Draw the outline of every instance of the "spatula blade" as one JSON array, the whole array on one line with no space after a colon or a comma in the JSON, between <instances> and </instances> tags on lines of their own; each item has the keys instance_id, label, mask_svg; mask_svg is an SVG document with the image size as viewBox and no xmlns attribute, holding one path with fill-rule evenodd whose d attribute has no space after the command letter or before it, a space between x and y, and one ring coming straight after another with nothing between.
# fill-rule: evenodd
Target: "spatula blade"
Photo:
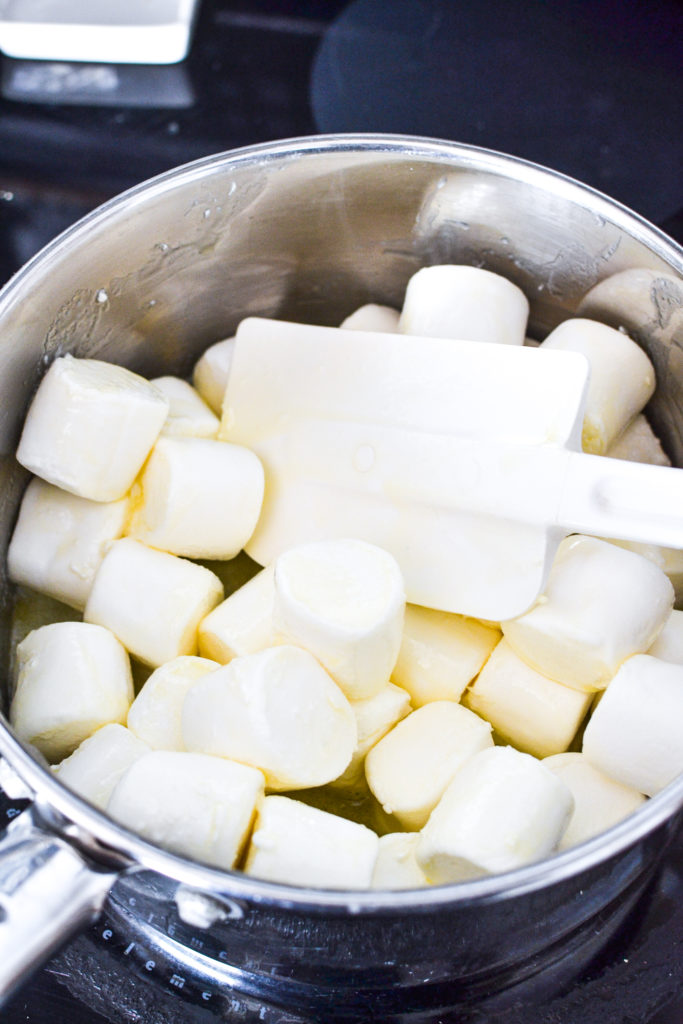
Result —
<instances>
[{"instance_id":1,"label":"spatula blade","mask_svg":"<svg viewBox=\"0 0 683 1024\"><path fill-rule=\"evenodd\" d=\"M504 508L482 514L475 499L476 471L462 487L455 506L430 499L417 477L412 487L409 471L396 483L373 472L380 436L384 451L398 456L412 436L421 444L431 435L457 440L527 446L579 447L588 365L584 357L565 352L548 352L491 344L347 331L252 318L240 324L224 407L222 437L251 448L261 457L267 477L262 518L246 550L260 564L270 564L282 551L309 540L353 536L381 546L396 556L404 575L409 602L494 620L517 615L533 602L547 574L550 558L563 534L554 524L507 521ZM448 476L452 467L440 464L434 469Z\"/></svg>"}]
</instances>

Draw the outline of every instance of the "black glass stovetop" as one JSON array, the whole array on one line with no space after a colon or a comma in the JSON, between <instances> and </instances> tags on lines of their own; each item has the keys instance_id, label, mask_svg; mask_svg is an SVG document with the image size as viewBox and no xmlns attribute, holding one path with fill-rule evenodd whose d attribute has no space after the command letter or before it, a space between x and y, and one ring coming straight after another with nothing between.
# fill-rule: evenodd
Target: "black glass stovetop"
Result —
<instances>
[{"instance_id":1,"label":"black glass stovetop","mask_svg":"<svg viewBox=\"0 0 683 1024\"><path fill-rule=\"evenodd\" d=\"M105 200L140 181L189 160L247 144L316 133L393 132L437 137L496 149L550 166L605 192L683 240L683 134L680 130L683 75L683 5L677 0L433 0L202 0L190 57L175 66L85 65L0 59L0 284L58 233ZM683 839L680 835L650 890L609 948L568 988L536 1003L532 997L500 1016L480 1015L480 1024L598 1024L680 1024L683 1017ZM145 1012L109 1004L104 1007L77 986L68 951L28 982L2 1014L4 1024L65 1024L231 1020L187 1001L177 1018L173 993L160 989ZM125 956L125 935L118 936L118 953L102 947L104 922L80 939L75 953L106 971ZM236 1009L234 1020L259 1020L259 1010ZM0 802L0 823L17 809Z\"/></svg>"}]
</instances>

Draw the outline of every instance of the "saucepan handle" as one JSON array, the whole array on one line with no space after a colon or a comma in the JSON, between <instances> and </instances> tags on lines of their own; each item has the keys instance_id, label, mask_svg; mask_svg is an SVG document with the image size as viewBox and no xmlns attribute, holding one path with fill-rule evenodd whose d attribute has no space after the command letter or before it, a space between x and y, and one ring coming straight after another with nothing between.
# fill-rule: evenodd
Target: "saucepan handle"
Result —
<instances>
[{"instance_id":1,"label":"saucepan handle","mask_svg":"<svg viewBox=\"0 0 683 1024\"><path fill-rule=\"evenodd\" d=\"M117 873L92 865L67 841L42 827L32 806L12 822L0 839L0 1007L33 971L44 964L56 950L98 916L107 894L117 877Z\"/></svg>"}]
</instances>

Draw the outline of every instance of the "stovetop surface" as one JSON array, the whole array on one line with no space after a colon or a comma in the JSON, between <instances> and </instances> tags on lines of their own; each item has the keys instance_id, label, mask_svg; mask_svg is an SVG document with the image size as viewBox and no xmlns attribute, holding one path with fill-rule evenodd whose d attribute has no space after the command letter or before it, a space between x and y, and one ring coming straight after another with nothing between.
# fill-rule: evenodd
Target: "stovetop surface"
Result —
<instances>
[{"instance_id":1,"label":"stovetop surface","mask_svg":"<svg viewBox=\"0 0 683 1024\"><path fill-rule=\"evenodd\" d=\"M0 285L55 235L108 198L149 177L189 160L242 145L322 132L393 132L438 137L500 150L558 169L610 195L683 240L680 111L683 58L683 5L677 0L623 4L615 0L477 0L289 0L202 0L190 57L179 65L163 67L64 64L0 59ZM499 1020L545 1024L586 1024L606 1018L612 1024L679 1024L683 1017L681 946L683 939L683 841L679 838L649 896L612 946L571 989L538 1006ZM164 1021L161 996L156 1017L103 1015L68 988L69 976L61 960L40 972L2 1013L5 1024L96 1024L122 1020L153 1024ZM98 948L96 930L80 940L85 951ZM208 1017L187 1009L187 1024Z\"/></svg>"}]
</instances>

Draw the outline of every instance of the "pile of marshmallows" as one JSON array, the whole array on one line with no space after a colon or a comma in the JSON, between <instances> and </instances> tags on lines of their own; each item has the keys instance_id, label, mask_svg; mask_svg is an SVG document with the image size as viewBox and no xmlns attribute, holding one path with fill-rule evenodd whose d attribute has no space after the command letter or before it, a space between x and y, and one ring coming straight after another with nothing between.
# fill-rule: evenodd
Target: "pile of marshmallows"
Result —
<instances>
[{"instance_id":1,"label":"pile of marshmallows","mask_svg":"<svg viewBox=\"0 0 683 1024\"><path fill-rule=\"evenodd\" d=\"M218 576L192 559L232 560L244 547L258 522L264 498L264 472L256 454L230 443L229 417L219 420L234 339L210 347L195 367L194 385L169 376L149 382L119 366L64 355L48 368L28 414L16 458L33 473L8 552L11 579L82 612L82 621L57 621L31 631L15 651L15 688L10 717L17 734L50 761L60 780L124 825L180 855L280 882L341 889L413 887L513 869L584 840L616 823L683 771L683 612L672 612L675 586L683 576L681 553L573 535L561 545L543 597L521 617L498 624L406 604L400 569L389 553L354 538L312 543L289 550L226 598ZM522 291L500 276L467 266L422 269L409 282L403 312L367 305L343 322L341 328L524 343L528 306ZM592 366L584 430L585 450L649 462L668 462L641 411L655 387L648 357L625 334L589 320L563 322L542 344L585 352ZM297 791L332 786L341 805L369 789L394 824L386 835L297 799ZM135 696L129 656L153 670ZM581 753L568 752L590 710Z\"/></svg>"}]
</instances>

